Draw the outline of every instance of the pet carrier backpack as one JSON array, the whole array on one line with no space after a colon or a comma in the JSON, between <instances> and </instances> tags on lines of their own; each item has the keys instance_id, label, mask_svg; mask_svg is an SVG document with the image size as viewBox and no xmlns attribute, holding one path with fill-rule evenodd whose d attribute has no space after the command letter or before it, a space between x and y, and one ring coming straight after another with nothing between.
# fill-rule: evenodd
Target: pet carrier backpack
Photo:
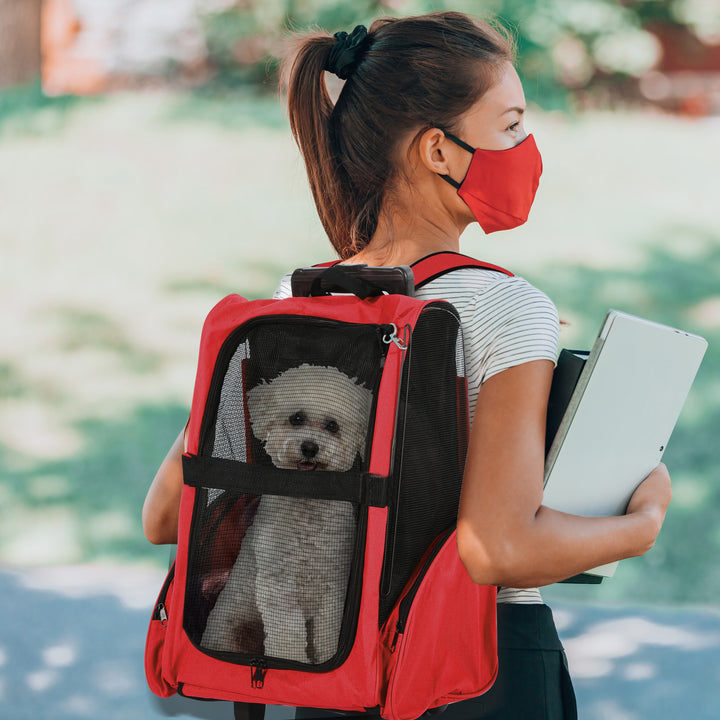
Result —
<instances>
[{"instance_id":1,"label":"pet carrier backpack","mask_svg":"<svg viewBox=\"0 0 720 720\"><path fill-rule=\"evenodd\" d=\"M204 324L183 465L184 482L180 508L177 556L156 602L147 637L145 660L148 683L155 694L226 700L256 709L266 704L374 712L389 720L413 720L431 709L484 693L497 675L495 588L473 584L458 556L455 529L468 432L467 399L461 329L457 313L449 302L413 298L413 289L453 269L475 267L511 273L455 253L436 253L408 268L320 267L295 271L292 298L248 301L235 294L224 298L209 314Z\"/></svg>"}]
</instances>

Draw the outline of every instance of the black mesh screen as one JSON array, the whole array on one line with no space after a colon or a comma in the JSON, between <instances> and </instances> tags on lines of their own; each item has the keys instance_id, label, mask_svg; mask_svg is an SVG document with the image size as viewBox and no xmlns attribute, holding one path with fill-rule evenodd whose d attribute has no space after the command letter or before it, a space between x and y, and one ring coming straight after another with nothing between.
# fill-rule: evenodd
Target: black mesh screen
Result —
<instances>
[{"instance_id":1,"label":"black mesh screen","mask_svg":"<svg viewBox=\"0 0 720 720\"><path fill-rule=\"evenodd\" d=\"M349 502L296 498L267 495L257 497L226 491L221 498L212 501L195 516L196 527L202 532L217 525L217 503L223 504L230 515L235 531L234 538L228 527L224 533L227 544L214 542L203 551L204 560L215 567L212 573L190 575L200 583L195 588L195 611L185 614L196 618L195 624L185 624L192 640L206 650L276 658L304 663L319 664L329 661L338 651L356 539L356 508ZM212 489L200 491L208 500L212 495ZM217 564L224 561L222 570Z\"/></svg>"},{"instance_id":2,"label":"black mesh screen","mask_svg":"<svg viewBox=\"0 0 720 720\"><path fill-rule=\"evenodd\" d=\"M276 379L288 370L293 371L303 365L333 369L358 385L372 390L377 387L386 346L382 342L383 331L377 326L328 321L304 322L282 319L271 319L241 328L232 336L219 356L212 392L217 396L209 398L203 425L201 453L253 462L261 445L247 426L247 410L244 396L249 389ZM306 398L309 392L317 396L320 388L314 385L326 385L317 370L314 377L303 378L295 372L298 387L309 389L301 395ZM336 392L337 381L330 384L326 401L333 403Z\"/></svg>"},{"instance_id":3,"label":"black mesh screen","mask_svg":"<svg viewBox=\"0 0 720 720\"><path fill-rule=\"evenodd\" d=\"M432 306L421 315L413 334L409 357L405 366L399 408L399 422L392 483L396 501L390 509L386 554L381 585L380 624L384 622L425 551L435 538L456 521L464 462L467 425L462 344L457 316L446 307Z\"/></svg>"},{"instance_id":4,"label":"black mesh screen","mask_svg":"<svg viewBox=\"0 0 720 720\"><path fill-rule=\"evenodd\" d=\"M343 612L354 589L352 566L361 568L362 544L358 542L358 506L348 501L313 498L313 478L324 471L343 472L361 470L367 466L371 420L385 351L381 327L283 318L251 324L235 331L219 356L201 432L201 455L238 461L237 489L198 487L194 511L184 626L192 641L207 651L267 657L313 664L327 663L337 653L344 633L352 625ZM244 491L241 463L266 464L294 472L290 476L301 498L269 494L254 495Z\"/></svg>"}]
</instances>

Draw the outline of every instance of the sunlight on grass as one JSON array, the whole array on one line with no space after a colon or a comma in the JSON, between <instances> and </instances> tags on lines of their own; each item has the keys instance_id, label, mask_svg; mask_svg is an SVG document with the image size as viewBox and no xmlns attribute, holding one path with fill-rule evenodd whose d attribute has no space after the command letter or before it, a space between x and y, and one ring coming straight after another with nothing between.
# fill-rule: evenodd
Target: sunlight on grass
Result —
<instances>
[{"instance_id":1,"label":"sunlight on grass","mask_svg":"<svg viewBox=\"0 0 720 720\"><path fill-rule=\"evenodd\" d=\"M167 554L143 540L139 512L149 481L187 417L203 317L223 295L236 291L250 298L268 296L287 269L334 257L314 211L303 168L277 101L240 96L224 102L181 93L121 94L52 111L61 121L31 123L25 133L15 121L0 130L1 241L0 300L6 309L0 365L3 400L0 409L0 561L18 565L97 561L166 563ZM632 114L600 114L576 118L529 109L528 124L543 154L545 169L533 214L525 227L485 238L477 226L466 231L461 249L527 277L554 298L563 319L562 346L588 347L608 306L705 334L712 344L667 456L677 480L675 516L650 557L621 566L616 579L595 589L554 588L549 592L579 597L641 599L683 600L691 584L694 600L713 602L720 591L720 573L713 558L720 552L720 494L715 447L720 426L720 383L716 382L720 340L720 236L717 219L718 122Z\"/></svg>"},{"instance_id":2,"label":"sunlight on grass","mask_svg":"<svg viewBox=\"0 0 720 720\"><path fill-rule=\"evenodd\" d=\"M22 565L31 565L76 562L82 559L83 551L80 541L80 526L81 519L71 506L64 505L57 507L25 506L16 504L12 513L5 516L0 534L2 541L1 561Z\"/></svg>"}]
</instances>

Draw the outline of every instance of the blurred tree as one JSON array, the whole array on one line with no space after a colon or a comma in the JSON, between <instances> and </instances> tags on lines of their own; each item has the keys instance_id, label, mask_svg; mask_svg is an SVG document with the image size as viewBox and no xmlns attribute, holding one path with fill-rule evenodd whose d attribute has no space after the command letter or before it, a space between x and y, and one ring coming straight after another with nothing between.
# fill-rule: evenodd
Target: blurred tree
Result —
<instances>
[{"instance_id":1,"label":"blurred tree","mask_svg":"<svg viewBox=\"0 0 720 720\"><path fill-rule=\"evenodd\" d=\"M210 61L216 72L216 79L222 86L250 83L268 83L274 87L274 78L282 51L284 41L290 32L319 27L335 30L361 23L370 23L373 18L386 13L390 3L379 0L356 0L352 3L335 0L234 0L222 0L220 10L206 13L203 18Z\"/></svg>"},{"instance_id":2,"label":"blurred tree","mask_svg":"<svg viewBox=\"0 0 720 720\"><path fill-rule=\"evenodd\" d=\"M221 9L205 14L205 26L210 57L219 79L226 83L264 83L272 86L283 41L289 30L304 30L317 25L332 31L351 28L358 22L368 23L381 14L404 15L449 9L463 11L482 17L495 17L515 34L517 40L520 72L529 98L546 108L564 107L574 99L584 103L601 102L628 94L637 95L637 80L659 62L663 49L652 29L660 24L684 27L705 42L720 42L720 0L360 0L350 3L339 0L216 0Z\"/></svg>"},{"instance_id":3,"label":"blurred tree","mask_svg":"<svg viewBox=\"0 0 720 720\"><path fill-rule=\"evenodd\" d=\"M0 87L16 86L31 82L39 78L41 73L41 8L42 0L0 0Z\"/></svg>"}]
</instances>

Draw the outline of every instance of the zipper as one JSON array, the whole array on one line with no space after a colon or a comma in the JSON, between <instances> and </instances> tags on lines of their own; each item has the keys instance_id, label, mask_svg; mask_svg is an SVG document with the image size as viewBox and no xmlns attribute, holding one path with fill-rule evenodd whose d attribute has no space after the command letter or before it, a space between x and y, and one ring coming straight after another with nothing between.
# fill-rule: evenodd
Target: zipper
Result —
<instances>
[{"instance_id":1,"label":"zipper","mask_svg":"<svg viewBox=\"0 0 720 720\"><path fill-rule=\"evenodd\" d=\"M402 481L402 462L404 443L404 438L398 438L398 430L401 426L404 434L406 430L407 399L409 390L412 355L408 352L413 330L409 324L404 327L402 340L397 339L397 328L393 324L394 332L383 338L383 342L396 344L403 354L401 361L402 370L397 392L396 404L396 416L391 455L391 477L395 482L391 484L392 498L389 497L388 510L388 527L384 561L381 573L380 591L381 597L387 597L391 591L391 579L393 574L395 554L395 543L399 510L400 489ZM399 447L399 467L395 469L398 449ZM405 393L405 403L401 405L400 399ZM402 411L403 415L402 423L400 417Z\"/></svg>"},{"instance_id":2,"label":"zipper","mask_svg":"<svg viewBox=\"0 0 720 720\"><path fill-rule=\"evenodd\" d=\"M163 627L166 627L169 619L166 605L165 603L170 585L174 577L175 571L175 564L174 562L169 571L159 595L158 600L154 609L152 617L152 620L160 621Z\"/></svg>"},{"instance_id":3,"label":"zipper","mask_svg":"<svg viewBox=\"0 0 720 720\"><path fill-rule=\"evenodd\" d=\"M395 652L400 636L404 634L406 625L413 602L427 573L435 559L445 544L445 543L455 530L455 526L452 526L436 539L420 570L409 589L400 602L394 636L390 648L391 653Z\"/></svg>"},{"instance_id":4,"label":"zipper","mask_svg":"<svg viewBox=\"0 0 720 720\"><path fill-rule=\"evenodd\" d=\"M267 672L267 665L264 659L260 658L255 658L249 662L251 673L251 687L254 689L263 689L264 685L264 679Z\"/></svg>"},{"instance_id":5,"label":"zipper","mask_svg":"<svg viewBox=\"0 0 720 720\"><path fill-rule=\"evenodd\" d=\"M392 583L394 571L395 547L400 506L400 496L403 479L403 466L404 434L407 430L406 415L400 424L400 412L407 414L409 390L412 370L412 353L410 347L410 338L417 328L421 316L427 313L440 311L449 314L457 324L461 333L459 316L456 309L449 302L441 301L427 301L413 327L405 326L402 341L397 343L391 335L387 340L383 338L384 343L395 342L403 352L403 371L398 390L396 427L394 434L391 467L391 477L394 482L391 486L392 496L388 509L388 527L383 564L381 573L380 590L381 598L388 598L393 590ZM400 400L404 390L406 402L401 406ZM398 437L400 427L402 427L403 437ZM381 618L381 622L385 622L386 616Z\"/></svg>"},{"instance_id":6,"label":"zipper","mask_svg":"<svg viewBox=\"0 0 720 720\"><path fill-rule=\"evenodd\" d=\"M167 626L168 622L168 614L166 609L164 603L159 603L156 609L157 615L163 627Z\"/></svg>"}]
</instances>

